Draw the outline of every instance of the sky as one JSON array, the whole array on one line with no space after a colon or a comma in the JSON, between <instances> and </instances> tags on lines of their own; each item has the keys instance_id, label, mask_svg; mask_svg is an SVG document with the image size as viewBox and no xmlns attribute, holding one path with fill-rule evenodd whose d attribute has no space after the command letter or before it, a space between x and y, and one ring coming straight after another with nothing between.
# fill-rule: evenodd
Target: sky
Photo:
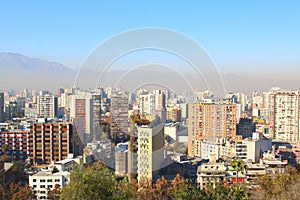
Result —
<instances>
[{"instance_id":1,"label":"sky","mask_svg":"<svg viewBox=\"0 0 300 200\"><path fill-rule=\"evenodd\" d=\"M203 47L215 63L221 72L247 75L259 72L264 76L271 74L275 76L296 76L300 69L300 1L281 1L277 0L255 1L164 1L57 1L13 1L2 1L0 5L0 52L9 52L20 53L29 57L38 58L59 62L71 68L78 68L92 50L109 37L128 30L145 27L157 27L175 30L192 38Z\"/></svg>"}]
</instances>

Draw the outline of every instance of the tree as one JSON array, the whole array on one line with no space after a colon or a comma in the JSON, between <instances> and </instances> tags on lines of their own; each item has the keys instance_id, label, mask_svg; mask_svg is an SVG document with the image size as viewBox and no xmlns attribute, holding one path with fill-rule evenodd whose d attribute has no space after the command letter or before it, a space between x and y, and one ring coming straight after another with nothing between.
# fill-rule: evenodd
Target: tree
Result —
<instances>
[{"instance_id":1,"label":"tree","mask_svg":"<svg viewBox=\"0 0 300 200\"><path fill-rule=\"evenodd\" d=\"M52 191L51 188L48 187L47 190L47 195L48 199L55 200L59 200L61 191L60 185L58 184L57 183L53 189Z\"/></svg>"},{"instance_id":2,"label":"tree","mask_svg":"<svg viewBox=\"0 0 300 200\"><path fill-rule=\"evenodd\" d=\"M63 187L60 198L65 199L70 199L70 200L74 199L78 200L85 199L121 199L118 197L122 197L122 199L129 199L132 193L124 189L126 188L130 189L131 187L125 184L125 182L117 182L116 178L110 170L100 163L96 163L91 166L78 168L71 172L70 179L70 183Z\"/></svg>"},{"instance_id":3,"label":"tree","mask_svg":"<svg viewBox=\"0 0 300 200\"><path fill-rule=\"evenodd\" d=\"M35 193L34 192L32 188L31 189L27 183L25 186L22 186L20 182L18 183L13 182L7 187L6 191L0 184L0 191L2 198L3 199L20 200L27 200L36 199Z\"/></svg>"},{"instance_id":4,"label":"tree","mask_svg":"<svg viewBox=\"0 0 300 200\"><path fill-rule=\"evenodd\" d=\"M2 149L2 159L4 162L7 158L7 155L6 154L8 150L8 144L2 144L1 151Z\"/></svg>"},{"instance_id":5,"label":"tree","mask_svg":"<svg viewBox=\"0 0 300 200\"><path fill-rule=\"evenodd\" d=\"M238 174L241 170L241 173L245 168L244 169L244 164L242 160L235 160L231 162L230 165L235 172L236 170L236 183L239 184Z\"/></svg>"},{"instance_id":6,"label":"tree","mask_svg":"<svg viewBox=\"0 0 300 200\"><path fill-rule=\"evenodd\" d=\"M271 200L275 199L280 200L285 200L287 199L292 200L296 200L300 199L300 193L299 189L300 185L300 176L297 170L291 166L287 166L285 170L285 173L281 174L271 175L266 175L260 178L258 182L258 187L253 190L252 193L252 199L256 200L261 199Z\"/></svg>"}]
</instances>

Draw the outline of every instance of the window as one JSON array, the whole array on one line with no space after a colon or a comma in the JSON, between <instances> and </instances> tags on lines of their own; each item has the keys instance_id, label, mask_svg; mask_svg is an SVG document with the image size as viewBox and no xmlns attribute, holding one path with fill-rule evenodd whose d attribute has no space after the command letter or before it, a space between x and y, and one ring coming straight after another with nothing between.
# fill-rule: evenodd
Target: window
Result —
<instances>
[{"instance_id":1,"label":"window","mask_svg":"<svg viewBox=\"0 0 300 200\"><path fill-rule=\"evenodd\" d=\"M36 188L37 186L38 185L33 185L33 188Z\"/></svg>"},{"instance_id":2,"label":"window","mask_svg":"<svg viewBox=\"0 0 300 200\"><path fill-rule=\"evenodd\" d=\"M52 188L53 186L52 185L48 185L48 188Z\"/></svg>"},{"instance_id":3,"label":"window","mask_svg":"<svg viewBox=\"0 0 300 200\"><path fill-rule=\"evenodd\" d=\"M33 182L36 182L36 179L33 179Z\"/></svg>"},{"instance_id":4,"label":"window","mask_svg":"<svg viewBox=\"0 0 300 200\"><path fill-rule=\"evenodd\" d=\"M48 179L47 182L52 182L52 179Z\"/></svg>"},{"instance_id":5,"label":"window","mask_svg":"<svg viewBox=\"0 0 300 200\"><path fill-rule=\"evenodd\" d=\"M45 191L40 191L41 194L45 194L47 192Z\"/></svg>"},{"instance_id":6,"label":"window","mask_svg":"<svg viewBox=\"0 0 300 200\"><path fill-rule=\"evenodd\" d=\"M60 179L55 179L55 182L60 182Z\"/></svg>"},{"instance_id":7,"label":"window","mask_svg":"<svg viewBox=\"0 0 300 200\"><path fill-rule=\"evenodd\" d=\"M45 185L41 185L40 188L46 188Z\"/></svg>"},{"instance_id":8,"label":"window","mask_svg":"<svg viewBox=\"0 0 300 200\"><path fill-rule=\"evenodd\" d=\"M46 182L46 180L45 179L41 179L40 182Z\"/></svg>"}]
</instances>

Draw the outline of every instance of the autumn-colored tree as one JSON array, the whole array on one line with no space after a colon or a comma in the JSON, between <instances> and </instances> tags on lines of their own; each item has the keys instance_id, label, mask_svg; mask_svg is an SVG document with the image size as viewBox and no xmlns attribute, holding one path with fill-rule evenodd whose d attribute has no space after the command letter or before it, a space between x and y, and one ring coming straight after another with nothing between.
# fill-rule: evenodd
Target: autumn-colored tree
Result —
<instances>
[{"instance_id":1,"label":"autumn-colored tree","mask_svg":"<svg viewBox=\"0 0 300 200\"><path fill-rule=\"evenodd\" d=\"M47 190L47 195L48 199L53 200L59 200L60 198L61 189L59 184L55 184L54 188L52 189L48 187Z\"/></svg>"},{"instance_id":2,"label":"autumn-colored tree","mask_svg":"<svg viewBox=\"0 0 300 200\"><path fill-rule=\"evenodd\" d=\"M8 150L8 144L2 144L1 149L2 154L1 159L2 161L6 161L7 159L7 155L6 154Z\"/></svg>"},{"instance_id":3,"label":"autumn-colored tree","mask_svg":"<svg viewBox=\"0 0 300 200\"><path fill-rule=\"evenodd\" d=\"M27 200L36 199L35 193L33 192L32 188L30 188L28 184L24 186L22 186L20 182L18 183L12 182L4 191L4 189L1 185L0 187L0 191L2 199L19 200Z\"/></svg>"},{"instance_id":4,"label":"autumn-colored tree","mask_svg":"<svg viewBox=\"0 0 300 200\"><path fill-rule=\"evenodd\" d=\"M26 185L21 187L21 188L16 194L16 199L21 200L34 200L36 199L36 195L34 190L32 189L34 188L29 187L29 186L27 183Z\"/></svg>"},{"instance_id":5,"label":"autumn-colored tree","mask_svg":"<svg viewBox=\"0 0 300 200\"><path fill-rule=\"evenodd\" d=\"M252 199L262 199L271 200L275 199L280 200L288 200L286 199L292 200L296 200L300 199L300 193L299 189L300 185L300 176L297 170L291 166L287 166L286 170L285 168L285 173L281 174L271 175L266 175L260 178L258 182L259 184L257 188L252 191Z\"/></svg>"}]
</instances>

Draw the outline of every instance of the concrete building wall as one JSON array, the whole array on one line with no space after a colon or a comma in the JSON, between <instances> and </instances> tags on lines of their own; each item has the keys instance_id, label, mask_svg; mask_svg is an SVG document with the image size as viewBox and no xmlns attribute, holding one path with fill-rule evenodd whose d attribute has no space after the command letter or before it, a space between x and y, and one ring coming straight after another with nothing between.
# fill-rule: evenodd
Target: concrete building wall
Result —
<instances>
[{"instance_id":1,"label":"concrete building wall","mask_svg":"<svg viewBox=\"0 0 300 200\"><path fill-rule=\"evenodd\" d=\"M4 106L4 93L0 93L0 122L4 122L5 121Z\"/></svg>"}]
</instances>

